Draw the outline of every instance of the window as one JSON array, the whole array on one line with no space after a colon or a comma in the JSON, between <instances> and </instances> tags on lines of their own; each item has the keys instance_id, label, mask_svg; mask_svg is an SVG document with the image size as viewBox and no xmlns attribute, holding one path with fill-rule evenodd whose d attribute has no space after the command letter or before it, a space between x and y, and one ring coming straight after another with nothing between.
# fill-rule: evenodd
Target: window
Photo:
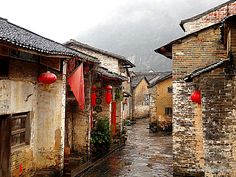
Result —
<instances>
[{"instance_id":1,"label":"window","mask_svg":"<svg viewBox=\"0 0 236 177\"><path fill-rule=\"evenodd\" d=\"M169 87L168 88L168 93L173 93L173 87L171 86Z\"/></svg>"},{"instance_id":2,"label":"window","mask_svg":"<svg viewBox=\"0 0 236 177\"><path fill-rule=\"evenodd\" d=\"M166 109L165 107L165 115L170 116L172 116L172 108L171 107L167 107Z\"/></svg>"},{"instance_id":3,"label":"window","mask_svg":"<svg viewBox=\"0 0 236 177\"><path fill-rule=\"evenodd\" d=\"M26 145L29 144L30 139L29 122L29 113L20 113L18 114L14 114L10 117L11 133L11 146L12 148L17 147L22 145Z\"/></svg>"},{"instance_id":4,"label":"window","mask_svg":"<svg viewBox=\"0 0 236 177\"><path fill-rule=\"evenodd\" d=\"M0 79L3 78L7 78L8 77L9 69L9 61L8 60L0 59Z\"/></svg>"}]
</instances>

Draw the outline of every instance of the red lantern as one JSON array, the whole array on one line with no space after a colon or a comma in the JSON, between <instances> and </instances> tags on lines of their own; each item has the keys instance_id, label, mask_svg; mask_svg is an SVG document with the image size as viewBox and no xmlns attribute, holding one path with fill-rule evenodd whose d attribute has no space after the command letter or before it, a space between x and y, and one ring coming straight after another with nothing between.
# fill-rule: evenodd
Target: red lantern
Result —
<instances>
[{"instance_id":1,"label":"red lantern","mask_svg":"<svg viewBox=\"0 0 236 177\"><path fill-rule=\"evenodd\" d=\"M96 94L94 91L91 95L91 104L93 108L96 104L96 97L97 99Z\"/></svg>"},{"instance_id":2,"label":"red lantern","mask_svg":"<svg viewBox=\"0 0 236 177\"><path fill-rule=\"evenodd\" d=\"M49 71L48 71L44 73L43 73L38 77L38 81L41 83L46 84L50 84L54 83L57 79L57 76Z\"/></svg>"},{"instance_id":3,"label":"red lantern","mask_svg":"<svg viewBox=\"0 0 236 177\"><path fill-rule=\"evenodd\" d=\"M111 90L112 92L112 86L110 85L109 84L106 88L106 92L107 90L106 95L106 103L109 104L111 103L112 99L112 95Z\"/></svg>"},{"instance_id":4,"label":"red lantern","mask_svg":"<svg viewBox=\"0 0 236 177\"><path fill-rule=\"evenodd\" d=\"M191 95L191 98L192 102L196 103L201 104L201 92L199 90L195 90Z\"/></svg>"},{"instance_id":5,"label":"red lantern","mask_svg":"<svg viewBox=\"0 0 236 177\"><path fill-rule=\"evenodd\" d=\"M96 104L96 97L97 99L96 92L96 87L94 84L92 87L91 100L91 104L93 108Z\"/></svg>"}]
</instances>

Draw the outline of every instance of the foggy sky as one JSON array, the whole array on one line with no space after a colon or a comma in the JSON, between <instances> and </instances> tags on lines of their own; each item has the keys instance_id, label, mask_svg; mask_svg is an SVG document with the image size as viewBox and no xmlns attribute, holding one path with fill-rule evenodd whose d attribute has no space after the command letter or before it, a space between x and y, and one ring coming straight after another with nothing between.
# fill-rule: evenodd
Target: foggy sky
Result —
<instances>
[{"instance_id":1,"label":"foggy sky","mask_svg":"<svg viewBox=\"0 0 236 177\"><path fill-rule=\"evenodd\" d=\"M135 70L144 71L152 69L162 71L167 70L171 70L171 60L166 59L162 56L155 53L153 50L179 37L184 35L184 33L180 27L179 24L181 20L194 16L227 1L224 0L151 0L121 0L121 5L111 13L106 21L104 21L91 30L81 34L78 34L77 40L99 48L113 52L127 57L138 66Z\"/></svg>"}]
</instances>

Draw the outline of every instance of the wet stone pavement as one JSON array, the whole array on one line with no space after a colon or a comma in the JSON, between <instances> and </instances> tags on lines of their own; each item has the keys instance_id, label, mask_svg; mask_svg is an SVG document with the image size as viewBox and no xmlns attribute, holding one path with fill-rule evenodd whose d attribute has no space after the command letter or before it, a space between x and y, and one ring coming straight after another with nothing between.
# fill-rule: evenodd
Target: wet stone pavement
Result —
<instances>
[{"instance_id":1,"label":"wet stone pavement","mask_svg":"<svg viewBox=\"0 0 236 177\"><path fill-rule=\"evenodd\" d=\"M102 162L82 175L82 177L168 177L172 176L172 139L171 134L163 133L153 133L149 132L147 119L139 119L134 125L125 127L127 128L128 139L123 149L117 151L110 155Z\"/></svg>"}]
</instances>

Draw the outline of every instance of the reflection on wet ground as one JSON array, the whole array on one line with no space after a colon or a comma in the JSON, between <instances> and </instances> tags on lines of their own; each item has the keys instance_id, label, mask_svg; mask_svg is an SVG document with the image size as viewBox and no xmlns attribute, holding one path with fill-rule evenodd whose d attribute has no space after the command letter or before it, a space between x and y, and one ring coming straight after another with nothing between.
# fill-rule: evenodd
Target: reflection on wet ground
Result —
<instances>
[{"instance_id":1,"label":"reflection on wet ground","mask_svg":"<svg viewBox=\"0 0 236 177\"><path fill-rule=\"evenodd\" d=\"M128 139L126 145L123 149L117 151L111 155L104 161L98 165L88 171L83 177L168 177L172 176L172 139L171 134L161 133L153 133L149 132L147 119L141 119L136 121L138 122L131 126L127 126Z\"/></svg>"}]
</instances>

